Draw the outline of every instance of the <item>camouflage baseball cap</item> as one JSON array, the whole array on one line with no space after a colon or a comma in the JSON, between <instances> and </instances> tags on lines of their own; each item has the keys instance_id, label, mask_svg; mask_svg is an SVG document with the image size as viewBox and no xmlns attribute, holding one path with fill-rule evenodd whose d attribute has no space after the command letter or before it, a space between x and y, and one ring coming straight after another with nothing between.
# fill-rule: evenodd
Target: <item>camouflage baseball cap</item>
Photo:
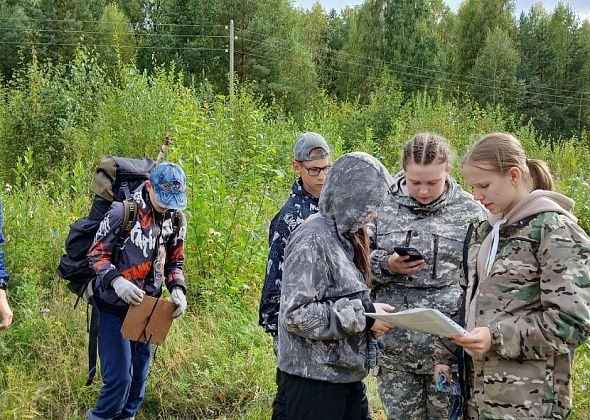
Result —
<instances>
[{"instance_id":1,"label":"camouflage baseball cap","mask_svg":"<svg viewBox=\"0 0 590 420\"><path fill-rule=\"evenodd\" d=\"M331 151L325 139L320 134L312 132L304 132L298 136L294 148L294 159L297 161L309 161L321 159L330 155ZM311 151L318 148L323 149L322 153L311 155Z\"/></svg>"}]
</instances>

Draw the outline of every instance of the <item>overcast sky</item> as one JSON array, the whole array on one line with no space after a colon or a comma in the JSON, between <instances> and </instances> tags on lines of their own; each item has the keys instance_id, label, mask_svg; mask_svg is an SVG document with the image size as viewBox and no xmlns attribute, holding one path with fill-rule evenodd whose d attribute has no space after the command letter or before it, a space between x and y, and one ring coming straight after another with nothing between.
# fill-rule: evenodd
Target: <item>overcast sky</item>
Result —
<instances>
[{"instance_id":1,"label":"overcast sky","mask_svg":"<svg viewBox=\"0 0 590 420\"><path fill-rule=\"evenodd\" d=\"M363 3L363 0L294 0L293 2L296 7L310 8L314 3L319 2L325 9L329 10L333 8L339 10L347 6L359 5ZM521 10L527 12L533 4L539 2L543 3L545 7L548 11L552 11L558 3L558 0L545 0L541 1L529 0L516 0L516 16L520 15ZM563 3L567 3L578 15L584 19L590 19L590 1L586 0L568 0ZM460 0L444 0L453 10L457 10L462 1Z\"/></svg>"}]
</instances>

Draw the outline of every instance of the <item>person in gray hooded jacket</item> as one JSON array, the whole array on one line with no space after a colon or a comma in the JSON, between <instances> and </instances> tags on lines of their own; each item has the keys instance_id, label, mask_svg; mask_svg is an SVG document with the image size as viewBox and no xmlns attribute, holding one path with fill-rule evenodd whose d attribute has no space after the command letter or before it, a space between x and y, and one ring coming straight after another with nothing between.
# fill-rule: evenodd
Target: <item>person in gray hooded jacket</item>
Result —
<instances>
[{"instance_id":1,"label":"person in gray hooded jacket","mask_svg":"<svg viewBox=\"0 0 590 420\"><path fill-rule=\"evenodd\" d=\"M293 232L286 249L279 317L279 348L278 357L287 415L289 419L310 418L361 419L362 380L368 373L367 343L370 335L382 336L391 326L367 317L364 312L373 312L377 309L394 311L390 305L371 302L368 289L371 276L369 261L369 244L364 225L372 219L386 196L391 180L389 173L377 159L365 153L349 153L337 160L326 180L319 203L319 212L309 218Z\"/></svg>"}]
</instances>

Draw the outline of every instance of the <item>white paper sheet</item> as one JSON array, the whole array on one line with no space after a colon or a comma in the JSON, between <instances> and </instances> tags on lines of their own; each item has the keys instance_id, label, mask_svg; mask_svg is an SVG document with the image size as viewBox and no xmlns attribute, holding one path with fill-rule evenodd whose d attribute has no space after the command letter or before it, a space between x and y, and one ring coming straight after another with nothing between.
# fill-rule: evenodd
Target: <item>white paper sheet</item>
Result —
<instances>
[{"instance_id":1,"label":"white paper sheet","mask_svg":"<svg viewBox=\"0 0 590 420\"><path fill-rule=\"evenodd\" d=\"M396 326L421 332L428 333L443 337L448 337L454 335L463 335L467 333L464 328L436 309L424 308L414 308L406 310L392 313L381 312L377 313L366 313L365 315L385 322Z\"/></svg>"}]
</instances>

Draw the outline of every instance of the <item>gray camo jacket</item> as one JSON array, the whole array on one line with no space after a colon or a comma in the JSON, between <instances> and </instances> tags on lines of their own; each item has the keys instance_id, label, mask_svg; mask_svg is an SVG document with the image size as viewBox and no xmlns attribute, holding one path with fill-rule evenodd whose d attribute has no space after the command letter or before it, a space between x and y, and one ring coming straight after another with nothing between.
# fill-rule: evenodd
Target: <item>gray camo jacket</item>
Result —
<instances>
[{"instance_id":1,"label":"gray camo jacket","mask_svg":"<svg viewBox=\"0 0 590 420\"><path fill-rule=\"evenodd\" d=\"M422 204L412 198L405 190L405 172L395 174L391 195L382 206L377 217L371 227L374 249L371 254L371 267L375 276L372 297L377 301L391 304L398 311L416 307L427 307L437 309L458 321L459 304L462 291L459 282L464 240L470 224L485 219L486 213L483 207L478 203L451 178L447 179L447 189L438 199L427 205ZM383 339L385 348L380 355L379 362L381 366L391 370L402 370L431 375L434 364L432 358L435 336L395 327L386 333ZM390 272L387 265L387 259L396 246L414 246L424 255L428 263L425 268L409 276Z\"/></svg>"},{"instance_id":2,"label":"gray camo jacket","mask_svg":"<svg viewBox=\"0 0 590 420\"><path fill-rule=\"evenodd\" d=\"M353 248L346 236L359 230L361 223L382 203L390 184L390 175L378 160L364 153L351 153L343 156L336 162L327 178L319 203L320 212L310 217L293 232L286 249L279 317L279 347L278 358L280 371L311 379L339 383L348 383L362 380L367 374L367 320L364 310L374 310L364 278L353 262Z\"/></svg>"}]
</instances>

